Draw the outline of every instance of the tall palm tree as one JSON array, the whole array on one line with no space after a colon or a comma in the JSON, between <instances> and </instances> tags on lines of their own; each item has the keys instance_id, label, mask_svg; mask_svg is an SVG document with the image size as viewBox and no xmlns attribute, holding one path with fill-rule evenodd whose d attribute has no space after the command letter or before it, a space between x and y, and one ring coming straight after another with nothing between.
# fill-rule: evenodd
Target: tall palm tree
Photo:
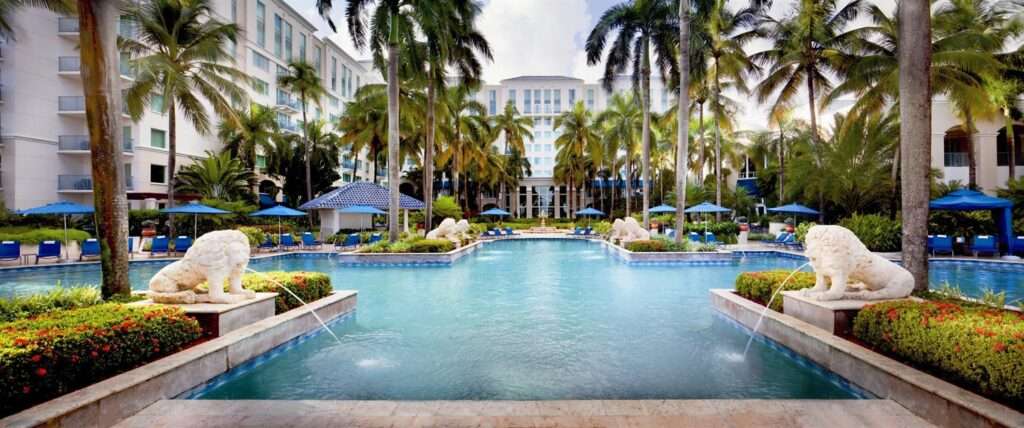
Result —
<instances>
[{"instance_id":1,"label":"tall palm tree","mask_svg":"<svg viewBox=\"0 0 1024 428\"><path fill-rule=\"evenodd\" d=\"M504 137L506 149L506 155L510 155L514 152L520 154L525 153L525 139L533 140L533 135L531 129L533 125L533 118L525 116L520 116L516 106L512 103L507 103L501 114L491 117L491 126L495 132L501 133ZM504 208L506 183L502 182L499 198L500 202L499 207ZM518 189L518 184L513 185Z\"/></svg>"},{"instance_id":2,"label":"tall palm tree","mask_svg":"<svg viewBox=\"0 0 1024 428\"><path fill-rule=\"evenodd\" d=\"M240 161L248 170L255 170L257 154L269 150L273 137L278 133L275 111L256 103L251 103L248 109L236 109L237 121L223 120L218 127L218 137L224 145L224 151Z\"/></svg>"},{"instance_id":3,"label":"tall palm tree","mask_svg":"<svg viewBox=\"0 0 1024 428\"><path fill-rule=\"evenodd\" d=\"M486 113L486 109L482 104L471 97L469 88L458 86L450 89L444 94L445 116L442 125L444 136L445 144L438 156L438 164L450 164L452 172L452 185L453 193L464 209L468 208L468 180L461 181L460 174L468 170L470 165L479 155L477 142L487 139L491 133L490 126ZM460 188L460 183L464 187L465 193Z\"/></svg>"},{"instance_id":4,"label":"tall palm tree","mask_svg":"<svg viewBox=\"0 0 1024 428\"><path fill-rule=\"evenodd\" d=\"M649 227L650 181L650 86L652 50L663 80L677 74L676 47L678 37L677 16L669 0L630 0L608 8L600 18L588 37L585 45L588 65L598 65L605 50L606 41L613 32L617 33L605 60L605 68L602 83L606 90L611 91L615 75L631 66L634 89L640 93L640 103L643 119L641 134L643 180L643 221L645 229Z\"/></svg>"},{"instance_id":5,"label":"tall palm tree","mask_svg":"<svg viewBox=\"0 0 1024 428\"><path fill-rule=\"evenodd\" d=\"M276 177L285 178L283 191L287 198L298 203L305 202L305 183L298 180L287 180L287 178L299 175L305 168L306 160L309 159L313 172L312 177L313 195L328 190L340 177L338 173L341 155L341 145L338 136L330 131L330 125L322 119L311 121L305 125L305 138L292 134L286 134L276 138L267 153L267 173ZM307 157L307 143L309 147L309 152Z\"/></svg>"},{"instance_id":6,"label":"tall palm tree","mask_svg":"<svg viewBox=\"0 0 1024 428\"><path fill-rule=\"evenodd\" d=\"M133 66L138 71L134 82L127 91L126 101L129 114L138 121L153 95L161 95L168 118L168 206L173 208L176 184L177 132L177 116L179 111L200 134L208 134L211 129L211 121L203 101L211 105L216 114L227 120L238 121L233 107L246 98L245 90L238 84L249 81L247 75L232 66L233 58L225 46L236 41L239 30L237 24L220 22L216 19L209 0L148 0L142 3L129 5L125 10L126 17L136 25L138 39L120 39L122 48L131 53Z\"/></svg>"},{"instance_id":7,"label":"tall palm tree","mask_svg":"<svg viewBox=\"0 0 1024 428\"><path fill-rule=\"evenodd\" d=\"M311 101L319 105L321 99L326 94L326 90L323 86L322 81L315 67L303 60L299 60L288 63L288 73L277 76L278 86L283 89L298 94L301 104L303 137L306 157L305 179L306 185L306 201L312 200L313 195L312 190L311 165L310 161L312 146L306 134L308 120L307 115L307 107ZM307 217L312 228L312 211Z\"/></svg>"},{"instance_id":8,"label":"tall palm tree","mask_svg":"<svg viewBox=\"0 0 1024 428\"><path fill-rule=\"evenodd\" d=\"M180 191L196 193L206 198L228 200L251 199L256 177L254 173L244 165L242 161L227 152L215 153L208 150L204 159L190 165L183 167L179 174L178 186Z\"/></svg>"},{"instance_id":9,"label":"tall palm tree","mask_svg":"<svg viewBox=\"0 0 1024 428\"><path fill-rule=\"evenodd\" d=\"M675 242L681 244L685 222L684 212L686 204L689 150L688 132L689 126L690 58L690 18L691 6L689 0L679 0L678 21L679 19L678 46L679 63L678 72L678 92L676 110L682 114L677 113L676 134L675 190L676 194L676 209L678 214L675 219L675 230L681 231L675 234Z\"/></svg>"},{"instance_id":10,"label":"tall palm tree","mask_svg":"<svg viewBox=\"0 0 1024 428\"><path fill-rule=\"evenodd\" d=\"M1007 163L1008 167L1008 182L1016 179L1016 137L1014 116L1019 116L1020 112L1016 103L1024 89L1019 81L1011 76L1004 76L1000 78L990 79L986 84L986 90L992 103L998 110L1004 122L1005 135L1008 155Z\"/></svg>"},{"instance_id":11,"label":"tall palm tree","mask_svg":"<svg viewBox=\"0 0 1024 428\"><path fill-rule=\"evenodd\" d=\"M627 155L624 157L626 198L625 202L626 216L631 215L632 179L632 161L636 143L636 137L643 123L643 115L637 104L633 95L628 93L615 93L609 101L607 109L598 114L596 121L602 129L606 148L605 154L610 163L612 184L611 210L614 211L615 191L617 187L618 168L616 166L616 160L620 151L625 150Z\"/></svg>"},{"instance_id":12,"label":"tall palm tree","mask_svg":"<svg viewBox=\"0 0 1024 428\"><path fill-rule=\"evenodd\" d=\"M568 189L569 206L569 216L574 216L575 211L573 202L577 200L576 196L578 180L589 153L600 152L601 140L596 128L591 112L584 105L582 101L578 101L571 109L560 114L554 121L554 129L559 129L561 133L554 142L558 152L555 159L568 172L565 176Z\"/></svg>"},{"instance_id":13,"label":"tall palm tree","mask_svg":"<svg viewBox=\"0 0 1024 428\"><path fill-rule=\"evenodd\" d=\"M902 218L902 264L914 275L915 289L924 290L928 289L928 259L926 242L929 212L931 145L930 139L931 125L931 103L930 80L921 76L931 76L932 53L930 5L929 0L903 0L899 12L900 25L898 32L902 47L898 53L899 78L900 156L903 160L901 172Z\"/></svg>"}]
</instances>

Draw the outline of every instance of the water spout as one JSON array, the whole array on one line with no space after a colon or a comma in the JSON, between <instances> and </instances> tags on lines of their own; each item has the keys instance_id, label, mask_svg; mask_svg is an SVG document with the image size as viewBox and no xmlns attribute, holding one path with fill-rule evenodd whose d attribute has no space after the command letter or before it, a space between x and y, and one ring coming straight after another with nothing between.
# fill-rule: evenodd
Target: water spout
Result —
<instances>
[{"instance_id":1,"label":"water spout","mask_svg":"<svg viewBox=\"0 0 1024 428\"><path fill-rule=\"evenodd\" d=\"M246 267L245 269L250 272L259 274L265 279L277 285L297 300L304 305L308 303L304 301L290 289L280 282L275 280L265 273L253 270L252 268ZM339 344L343 344L340 339L327 325L314 310L311 309L310 312L315 319L320 323L324 330L328 332Z\"/></svg>"},{"instance_id":2,"label":"water spout","mask_svg":"<svg viewBox=\"0 0 1024 428\"><path fill-rule=\"evenodd\" d=\"M763 319L777 295L783 290L788 281L794 277L796 273L800 271L806 266L810 265L810 261L800 266L790 273L780 285L773 293L759 317L757 322L751 332L743 353L742 356L745 359L754 338L758 330L762 323Z\"/></svg>"}]
</instances>

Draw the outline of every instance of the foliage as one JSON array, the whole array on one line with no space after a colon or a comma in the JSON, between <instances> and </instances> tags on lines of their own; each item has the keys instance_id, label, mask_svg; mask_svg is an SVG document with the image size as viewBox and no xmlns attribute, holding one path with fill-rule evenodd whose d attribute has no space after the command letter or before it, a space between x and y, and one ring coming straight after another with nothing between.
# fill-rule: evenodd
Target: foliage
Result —
<instances>
[{"instance_id":1,"label":"foliage","mask_svg":"<svg viewBox=\"0 0 1024 428\"><path fill-rule=\"evenodd\" d=\"M870 305L863 308L854 319L853 336L881 352L892 355L909 363L940 373L943 378L969 387L987 396L1019 405L1024 404L1024 365L1024 316L1017 312L1001 310L954 300L932 301L913 301L901 300Z\"/></svg>"},{"instance_id":2,"label":"foliage","mask_svg":"<svg viewBox=\"0 0 1024 428\"><path fill-rule=\"evenodd\" d=\"M151 224L155 226L161 223L165 219L165 215L161 213L156 209L137 209L133 210L129 210L129 236L140 236L142 229Z\"/></svg>"},{"instance_id":3,"label":"foliage","mask_svg":"<svg viewBox=\"0 0 1024 428\"><path fill-rule=\"evenodd\" d=\"M266 237L264 231L259 228L255 227L247 226L243 226L236 229L244 234L245 234L249 241L250 247L257 247L265 241Z\"/></svg>"},{"instance_id":4,"label":"foliage","mask_svg":"<svg viewBox=\"0 0 1024 428\"><path fill-rule=\"evenodd\" d=\"M94 305L103 302L98 288L92 287L78 287L64 288L58 283L57 287L50 290L44 294L37 294L0 299L0 322L8 322L31 317L59 309L69 309Z\"/></svg>"},{"instance_id":5,"label":"foliage","mask_svg":"<svg viewBox=\"0 0 1024 428\"><path fill-rule=\"evenodd\" d=\"M769 233L760 233L754 232L748 234L748 241L775 241L775 236Z\"/></svg>"},{"instance_id":6,"label":"foliage","mask_svg":"<svg viewBox=\"0 0 1024 428\"><path fill-rule=\"evenodd\" d=\"M327 274L320 272L295 272L274 271L270 272L248 273L243 275L242 282L244 288L258 292L270 292L279 293L274 303L277 314L302 306L303 302L308 303L330 295L333 290L330 278ZM290 291L281 290L282 285ZM301 300L296 299L292 293L298 296Z\"/></svg>"},{"instance_id":7,"label":"foliage","mask_svg":"<svg viewBox=\"0 0 1024 428\"><path fill-rule=\"evenodd\" d=\"M817 224L813 222L805 222L797 225L795 229L796 238L799 243L803 244L805 243L806 235L810 228Z\"/></svg>"},{"instance_id":8,"label":"foliage","mask_svg":"<svg viewBox=\"0 0 1024 428\"><path fill-rule=\"evenodd\" d=\"M96 382L174 352L200 338L200 327L194 319L187 317L180 308L156 305L133 307L110 303L74 309L54 311L37 317L0 324L0 414L8 414Z\"/></svg>"},{"instance_id":9,"label":"foliage","mask_svg":"<svg viewBox=\"0 0 1024 428\"><path fill-rule=\"evenodd\" d=\"M983 234L995 234L997 229L989 211L930 211L929 216L928 232L932 234L945 234L951 237L959 236L962 237L968 237Z\"/></svg>"},{"instance_id":10,"label":"foliage","mask_svg":"<svg viewBox=\"0 0 1024 428\"><path fill-rule=\"evenodd\" d=\"M612 223L605 221L595 222L591 223L590 227L591 227L594 233L601 235L605 235L611 232L612 228Z\"/></svg>"},{"instance_id":11,"label":"foliage","mask_svg":"<svg viewBox=\"0 0 1024 428\"><path fill-rule=\"evenodd\" d=\"M441 196L436 199L433 206L433 213L434 217L443 219L449 217L458 220L462 218L463 213L461 208L452 196Z\"/></svg>"},{"instance_id":12,"label":"foliage","mask_svg":"<svg viewBox=\"0 0 1024 428\"><path fill-rule=\"evenodd\" d=\"M840 225L852 231L871 251L889 252L900 251L901 245L902 227L900 221L883 216L874 214L863 215L855 214L853 216L842 220Z\"/></svg>"},{"instance_id":13,"label":"foliage","mask_svg":"<svg viewBox=\"0 0 1024 428\"><path fill-rule=\"evenodd\" d=\"M14 227L4 227L0 228L0 241L18 241L22 244L34 245L40 242L49 240L64 241L64 229L48 228L37 228L25 226L16 226ZM68 240L81 242L91 237L88 233L77 229L68 229Z\"/></svg>"},{"instance_id":14,"label":"foliage","mask_svg":"<svg viewBox=\"0 0 1024 428\"><path fill-rule=\"evenodd\" d=\"M637 240L629 242L625 245L627 250L635 252L663 252L668 251L667 246L667 242L662 240L652 239L650 240Z\"/></svg>"},{"instance_id":15,"label":"foliage","mask_svg":"<svg viewBox=\"0 0 1024 428\"><path fill-rule=\"evenodd\" d=\"M265 173L284 180L282 191L286 199L297 206L307 201L306 186L305 176L306 164L306 144L301 136L294 134L286 134L274 139L269 150L265 152L267 159L267 168ZM312 192L313 198L333 188L333 183L340 179L341 151L338 137L329 131L327 122L320 120L311 120L304 130L305 137L311 151L310 160Z\"/></svg>"},{"instance_id":16,"label":"foliage","mask_svg":"<svg viewBox=\"0 0 1024 428\"><path fill-rule=\"evenodd\" d=\"M450 241L442 239L423 239L412 242L409 252L414 253L444 253L454 250L454 244Z\"/></svg>"},{"instance_id":17,"label":"foliage","mask_svg":"<svg viewBox=\"0 0 1024 428\"><path fill-rule=\"evenodd\" d=\"M443 239L426 239L414 237L392 243L385 241L381 241L359 249L358 252L365 253L445 253L454 250L455 246L453 242Z\"/></svg>"},{"instance_id":18,"label":"foliage","mask_svg":"<svg viewBox=\"0 0 1024 428\"><path fill-rule=\"evenodd\" d=\"M783 308L782 298L777 295L773 301L772 297L783 285L783 281L792 274L794 275L784 285L783 291L804 289L813 287L815 283L815 274L810 272L798 272L794 274L790 271L779 270L752 272L741 273L737 278L735 284L736 291L739 295L766 306L771 300L771 309L782 312Z\"/></svg>"},{"instance_id":19,"label":"foliage","mask_svg":"<svg viewBox=\"0 0 1024 428\"><path fill-rule=\"evenodd\" d=\"M202 199L199 203L215 208L231 212L231 214L213 215L201 215L197 218L191 215L175 215L175 227L179 234L191 236L194 223L198 228L198 235L217 230L228 229L243 225L252 225L261 220L249 216L249 214L257 210L257 206L248 201L227 201L212 199Z\"/></svg>"},{"instance_id":20,"label":"foliage","mask_svg":"<svg viewBox=\"0 0 1024 428\"><path fill-rule=\"evenodd\" d=\"M229 152L225 151L218 154L211 151L207 151L204 158L194 163L184 166L178 173L177 190L200 195L204 198L227 200L255 200L251 189L255 186L256 176L241 160L233 157Z\"/></svg>"}]
</instances>

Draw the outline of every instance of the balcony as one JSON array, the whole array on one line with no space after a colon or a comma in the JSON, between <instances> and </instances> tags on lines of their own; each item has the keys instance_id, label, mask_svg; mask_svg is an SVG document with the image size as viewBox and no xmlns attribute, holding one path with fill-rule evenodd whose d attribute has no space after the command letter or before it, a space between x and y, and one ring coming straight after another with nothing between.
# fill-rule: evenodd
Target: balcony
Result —
<instances>
[{"instance_id":1,"label":"balcony","mask_svg":"<svg viewBox=\"0 0 1024 428\"><path fill-rule=\"evenodd\" d=\"M66 115L80 115L84 116L85 112L85 96L58 96L58 113Z\"/></svg>"},{"instance_id":2,"label":"balcony","mask_svg":"<svg viewBox=\"0 0 1024 428\"><path fill-rule=\"evenodd\" d=\"M281 108L288 109L292 110L293 112L297 112L301 111L300 102L297 100L285 94L279 92L277 95L276 105Z\"/></svg>"},{"instance_id":3,"label":"balcony","mask_svg":"<svg viewBox=\"0 0 1024 428\"><path fill-rule=\"evenodd\" d=\"M93 180L91 175L58 175L58 192L69 193L89 193L93 191ZM126 190L133 190L133 177L126 177Z\"/></svg>"},{"instance_id":4,"label":"balcony","mask_svg":"<svg viewBox=\"0 0 1024 428\"><path fill-rule=\"evenodd\" d=\"M65 36L72 36L77 37L79 33L79 22L77 17L58 17L58 35Z\"/></svg>"},{"instance_id":5,"label":"balcony","mask_svg":"<svg viewBox=\"0 0 1024 428\"><path fill-rule=\"evenodd\" d=\"M81 66L80 57L76 56L60 56L58 59L58 74L61 75L80 76Z\"/></svg>"},{"instance_id":6,"label":"balcony","mask_svg":"<svg viewBox=\"0 0 1024 428\"><path fill-rule=\"evenodd\" d=\"M88 135L60 135L58 138L58 153L67 154L87 154L91 152L90 143L90 139ZM125 155L133 155L133 140L129 137L124 137L122 144L122 150Z\"/></svg>"},{"instance_id":7,"label":"balcony","mask_svg":"<svg viewBox=\"0 0 1024 428\"><path fill-rule=\"evenodd\" d=\"M967 152L945 152L944 155L944 167L966 167L969 165L968 154Z\"/></svg>"},{"instance_id":8,"label":"balcony","mask_svg":"<svg viewBox=\"0 0 1024 428\"><path fill-rule=\"evenodd\" d=\"M354 166L355 164L353 160L342 160L341 164L343 169L351 170Z\"/></svg>"}]
</instances>

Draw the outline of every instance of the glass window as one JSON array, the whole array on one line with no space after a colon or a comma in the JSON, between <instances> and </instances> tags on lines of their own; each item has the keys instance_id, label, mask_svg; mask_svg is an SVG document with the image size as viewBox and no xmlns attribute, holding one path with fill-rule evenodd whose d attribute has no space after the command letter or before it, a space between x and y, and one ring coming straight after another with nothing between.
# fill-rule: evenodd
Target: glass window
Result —
<instances>
[{"instance_id":1,"label":"glass window","mask_svg":"<svg viewBox=\"0 0 1024 428\"><path fill-rule=\"evenodd\" d=\"M489 100L488 99L490 115L494 115L497 114L497 101L496 90L489 90L488 94Z\"/></svg>"},{"instance_id":2,"label":"glass window","mask_svg":"<svg viewBox=\"0 0 1024 428\"><path fill-rule=\"evenodd\" d=\"M331 57L331 91L337 91L337 61L336 57Z\"/></svg>"},{"instance_id":3,"label":"glass window","mask_svg":"<svg viewBox=\"0 0 1024 428\"><path fill-rule=\"evenodd\" d=\"M314 65L316 68L319 73L321 71L322 63L322 51L321 47L317 46L314 49Z\"/></svg>"},{"instance_id":4,"label":"glass window","mask_svg":"<svg viewBox=\"0 0 1024 428\"><path fill-rule=\"evenodd\" d=\"M282 58L282 47L283 39L282 41L283 21L279 15L275 14L274 17L274 34L273 38L274 48L273 52L275 57Z\"/></svg>"},{"instance_id":5,"label":"glass window","mask_svg":"<svg viewBox=\"0 0 1024 428\"><path fill-rule=\"evenodd\" d=\"M586 106L589 110L594 108L594 90L592 89L588 89L587 91Z\"/></svg>"},{"instance_id":6,"label":"glass window","mask_svg":"<svg viewBox=\"0 0 1024 428\"><path fill-rule=\"evenodd\" d=\"M516 107L516 91L515 89L511 89L509 90L508 91L508 98L507 103L511 104Z\"/></svg>"},{"instance_id":7,"label":"glass window","mask_svg":"<svg viewBox=\"0 0 1024 428\"><path fill-rule=\"evenodd\" d=\"M533 89L534 107L534 112L536 113L540 113L542 112L541 107L541 90L539 89L535 89L534 91Z\"/></svg>"},{"instance_id":8,"label":"glass window","mask_svg":"<svg viewBox=\"0 0 1024 428\"><path fill-rule=\"evenodd\" d=\"M346 72L348 76L347 79L347 93L350 98L353 94L353 75L352 70L347 67L346 68Z\"/></svg>"},{"instance_id":9,"label":"glass window","mask_svg":"<svg viewBox=\"0 0 1024 428\"><path fill-rule=\"evenodd\" d=\"M156 129L151 129L150 140L150 146L156 148L160 148L162 149L166 147L166 132L162 130Z\"/></svg>"},{"instance_id":10,"label":"glass window","mask_svg":"<svg viewBox=\"0 0 1024 428\"><path fill-rule=\"evenodd\" d=\"M528 114L532 113L531 92L531 90L527 89L528 90L524 90L524 113Z\"/></svg>"},{"instance_id":11,"label":"glass window","mask_svg":"<svg viewBox=\"0 0 1024 428\"><path fill-rule=\"evenodd\" d=\"M548 90L544 90L544 103L545 107L544 112L547 113L551 113L552 92L549 88Z\"/></svg>"},{"instance_id":12,"label":"glass window","mask_svg":"<svg viewBox=\"0 0 1024 428\"><path fill-rule=\"evenodd\" d=\"M255 166L258 168L266 168L266 157L263 155L257 155L256 158Z\"/></svg>"},{"instance_id":13,"label":"glass window","mask_svg":"<svg viewBox=\"0 0 1024 428\"><path fill-rule=\"evenodd\" d=\"M260 79L252 78L252 86L255 92L262 95L267 95L269 92L269 87L268 83Z\"/></svg>"},{"instance_id":14,"label":"glass window","mask_svg":"<svg viewBox=\"0 0 1024 428\"><path fill-rule=\"evenodd\" d=\"M566 108L572 109L575 104L575 98L576 92L575 94L575 89L568 89L568 107Z\"/></svg>"},{"instance_id":15,"label":"glass window","mask_svg":"<svg viewBox=\"0 0 1024 428\"><path fill-rule=\"evenodd\" d=\"M306 53L306 34L299 32L299 59L305 62L307 58Z\"/></svg>"},{"instance_id":16,"label":"glass window","mask_svg":"<svg viewBox=\"0 0 1024 428\"><path fill-rule=\"evenodd\" d=\"M167 168L166 165L150 164L150 182L158 184L166 184L166 172Z\"/></svg>"},{"instance_id":17,"label":"glass window","mask_svg":"<svg viewBox=\"0 0 1024 428\"><path fill-rule=\"evenodd\" d=\"M285 30L284 35L285 36L284 40L285 58L289 61L293 60L292 37L292 25L285 20L284 25Z\"/></svg>"},{"instance_id":18,"label":"glass window","mask_svg":"<svg viewBox=\"0 0 1024 428\"><path fill-rule=\"evenodd\" d=\"M264 71L269 71L270 62L268 58L257 52L253 49L253 64L258 68Z\"/></svg>"},{"instance_id":19,"label":"glass window","mask_svg":"<svg viewBox=\"0 0 1024 428\"><path fill-rule=\"evenodd\" d=\"M231 0L231 22L233 23L237 23L237 0Z\"/></svg>"},{"instance_id":20,"label":"glass window","mask_svg":"<svg viewBox=\"0 0 1024 428\"><path fill-rule=\"evenodd\" d=\"M342 66L341 81L341 94L344 98L349 96L347 89L348 85L348 67L343 64Z\"/></svg>"},{"instance_id":21,"label":"glass window","mask_svg":"<svg viewBox=\"0 0 1024 428\"><path fill-rule=\"evenodd\" d=\"M561 111L561 90L559 89L555 89L553 94L554 102L554 112L556 113L560 113Z\"/></svg>"},{"instance_id":22,"label":"glass window","mask_svg":"<svg viewBox=\"0 0 1024 428\"><path fill-rule=\"evenodd\" d=\"M265 42L266 38L265 31L266 31L265 24L266 7L262 1L257 1L256 6L256 23L257 37L256 37L258 46L265 47Z\"/></svg>"},{"instance_id":23,"label":"glass window","mask_svg":"<svg viewBox=\"0 0 1024 428\"><path fill-rule=\"evenodd\" d=\"M334 107L338 107L339 105L339 99L333 96L328 95L327 97L329 101L330 106Z\"/></svg>"},{"instance_id":24,"label":"glass window","mask_svg":"<svg viewBox=\"0 0 1024 428\"><path fill-rule=\"evenodd\" d=\"M150 107L152 111L159 113L164 113L164 99L163 95L159 94L154 94L150 99Z\"/></svg>"}]
</instances>

